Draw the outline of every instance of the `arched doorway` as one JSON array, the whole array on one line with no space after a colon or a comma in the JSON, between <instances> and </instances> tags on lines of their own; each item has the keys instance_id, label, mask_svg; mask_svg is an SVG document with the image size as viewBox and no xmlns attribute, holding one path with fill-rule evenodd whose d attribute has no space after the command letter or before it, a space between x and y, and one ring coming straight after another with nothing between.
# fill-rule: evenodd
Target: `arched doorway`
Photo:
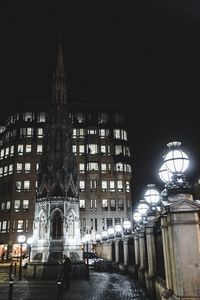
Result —
<instances>
[{"instance_id":1,"label":"arched doorway","mask_svg":"<svg viewBox=\"0 0 200 300\"><path fill-rule=\"evenodd\" d=\"M57 239L61 239L63 235L63 223L61 215L57 210L53 215L52 224L52 238L53 240Z\"/></svg>"}]
</instances>

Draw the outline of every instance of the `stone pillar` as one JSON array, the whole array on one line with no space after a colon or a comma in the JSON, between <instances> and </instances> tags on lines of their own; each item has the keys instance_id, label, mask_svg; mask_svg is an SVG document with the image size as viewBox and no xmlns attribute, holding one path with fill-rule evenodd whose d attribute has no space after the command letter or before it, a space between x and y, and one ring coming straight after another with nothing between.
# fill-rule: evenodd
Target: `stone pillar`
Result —
<instances>
[{"instance_id":1,"label":"stone pillar","mask_svg":"<svg viewBox=\"0 0 200 300\"><path fill-rule=\"evenodd\" d=\"M140 264L138 272L139 281L144 285L145 283L145 276L146 262L146 258L145 241L145 233L144 228L141 228L139 232L139 250L140 260Z\"/></svg>"},{"instance_id":2,"label":"stone pillar","mask_svg":"<svg viewBox=\"0 0 200 300\"><path fill-rule=\"evenodd\" d=\"M154 230L154 224L153 222L149 223L149 221L146 226L146 236L147 250L148 264L148 268L146 284L148 289L150 290L151 294L154 294L155 292L155 284L156 266L156 254L155 249Z\"/></svg>"},{"instance_id":3,"label":"stone pillar","mask_svg":"<svg viewBox=\"0 0 200 300\"><path fill-rule=\"evenodd\" d=\"M140 264L140 259L139 244L139 237L138 233L135 233L134 236L134 242L135 258L135 263L137 267L137 269Z\"/></svg>"},{"instance_id":4,"label":"stone pillar","mask_svg":"<svg viewBox=\"0 0 200 300\"><path fill-rule=\"evenodd\" d=\"M171 260L166 263L166 273L168 277L168 284L171 289L173 294L169 299L185 299L200 300L200 231L199 227L200 223L200 205L196 203L192 200L192 196L188 194L178 194L169 196L168 199L170 206L167 212L166 222L167 230L167 240L169 252L169 257L164 257Z\"/></svg>"},{"instance_id":5,"label":"stone pillar","mask_svg":"<svg viewBox=\"0 0 200 300\"><path fill-rule=\"evenodd\" d=\"M107 259L112 260L112 241L107 241L107 251L108 251L107 255Z\"/></svg>"},{"instance_id":6,"label":"stone pillar","mask_svg":"<svg viewBox=\"0 0 200 300\"><path fill-rule=\"evenodd\" d=\"M119 241L117 238L115 241L115 262L118 263L119 263Z\"/></svg>"},{"instance_id":7,"label":"stone pillar","mask_svg":"<svg viewBox=\"0 0 200 300\"><path fill-rule=\"evenodd\" d=\"M124 263L125 269L127 267L128 263L128 238L124 238L123 243L124 258Z\"/></svg>"}]
</instances>

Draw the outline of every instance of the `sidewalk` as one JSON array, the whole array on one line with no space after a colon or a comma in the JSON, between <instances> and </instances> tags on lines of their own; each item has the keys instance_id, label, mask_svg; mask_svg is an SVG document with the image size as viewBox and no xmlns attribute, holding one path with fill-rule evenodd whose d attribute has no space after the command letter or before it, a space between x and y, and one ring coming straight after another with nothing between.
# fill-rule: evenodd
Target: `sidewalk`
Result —
<instances>
[{"instance_id":1,"label":"sidewalk","mask_svg":"<svg viewBox=\"0 0 200 300\"><path fill-rule=\"evenodd\" d=\"M54 281L18 281L13 282L13 295L12 300L62 300L123 300L151 300L147 296L144 290L135 281L130 279L128 276L115 273L95 272L91 270L89 280L82 279L72 280L70 282L70 287L68 291L64 290L62 294L62 298L58 297L57 283ZM0 300L8 300L9 290L9 282L0 283Z\"/></svg>"}]
</instances>

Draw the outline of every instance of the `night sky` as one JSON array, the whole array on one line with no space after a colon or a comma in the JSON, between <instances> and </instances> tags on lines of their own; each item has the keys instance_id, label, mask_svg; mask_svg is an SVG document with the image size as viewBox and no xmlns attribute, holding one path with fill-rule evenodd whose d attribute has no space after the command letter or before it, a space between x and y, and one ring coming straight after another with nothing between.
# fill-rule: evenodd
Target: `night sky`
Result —
<instances>
[{"instance_id":1,"label":"night sky","mask_svg":"<svg viewBox=\"0 0 200 300\"><path fill-rule=\"evenodd\" d=\"M148 183L155 183L161 191L164 186L158 176L158 170L162 163L162 157L167 151L167 143L176 140L182 141L182 149L191 157L191 162L187 177L192 181L200 172L200 128L199 124L200 68L200 30L199 5L198 1L157 1L127 1L90 2L85 1L79 2L75 1L70 5L61 6L48 4L36 6L16 1L11 5L0 3L0 93L1 105L0 116L3 124L6 114L17 108L22 107L24 102L50 102L52 87L52 74L55 64L58 37L58 33L62 31L64 44L64 58L71 101L116 103L120 104L125 113L128 126L128 135L132 149L133 183L133 200L137 201L143 198L145 188Z\"/></svg>"}]
</instances>

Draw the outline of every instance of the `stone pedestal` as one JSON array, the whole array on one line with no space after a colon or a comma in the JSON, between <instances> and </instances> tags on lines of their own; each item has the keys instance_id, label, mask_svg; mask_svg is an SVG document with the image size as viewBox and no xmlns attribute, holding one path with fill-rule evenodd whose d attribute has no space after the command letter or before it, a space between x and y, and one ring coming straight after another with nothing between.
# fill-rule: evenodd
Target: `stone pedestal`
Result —
<instances>
[{"instance_id":1,"label":"stone pedestal","mask_svg":"<svg viewBox=\"0 0 200 300\"><path fill-rule=\"evenodd\" d=\"M169 299L179 299L183 300L190 299L194 300L200 299L200 231L199 227L200 223L200 205L194 202L191 195L185 194L179 194L177 195L173 195L168 198L170 205L166 213L166 217L162 219L164 250L165 260L166 276L167 290L172 291L172 295L167 298Z\"/></svg>"}]
</instances>

